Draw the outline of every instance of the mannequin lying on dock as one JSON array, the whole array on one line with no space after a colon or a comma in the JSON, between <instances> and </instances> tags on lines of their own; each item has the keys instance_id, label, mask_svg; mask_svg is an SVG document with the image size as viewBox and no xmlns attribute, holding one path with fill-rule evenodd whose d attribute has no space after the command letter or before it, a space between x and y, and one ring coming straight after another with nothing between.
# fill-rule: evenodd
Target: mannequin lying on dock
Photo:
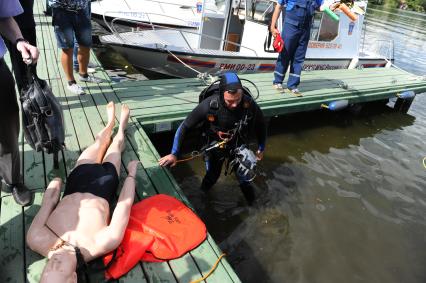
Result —
<instances>
[{"instance_id":1,"label":"mannequin lying on dock","mask_svg":"<svg viewBox=\"0 0 426 283\"><path fill-rule=\"evenodd\" d=\"M115 198L119 180L121 161L121 154L124 148L125 135L124 131L127 125L129 116L129 109L127 105L122 105L119 129L111 143L111 136L114 125L115 113L114 104L110 102L107 106L108 122L106 127L99 132L94 143L82 152L78 160L76 166L69 175L63 197L59 202L62 181L58 177L51 181L44 194L40 210L35 217L27 233L27 244L33 250L49 259L41 276L41 282L77 282L77 278L85 271L86 263L107 253L117 248L123 238L128 221L135 194L135 177L138 161L130 161L127 167L128 174L120 193L117 204L111 218L110 213L111 203Z\"/></svg>"}]
</instances>

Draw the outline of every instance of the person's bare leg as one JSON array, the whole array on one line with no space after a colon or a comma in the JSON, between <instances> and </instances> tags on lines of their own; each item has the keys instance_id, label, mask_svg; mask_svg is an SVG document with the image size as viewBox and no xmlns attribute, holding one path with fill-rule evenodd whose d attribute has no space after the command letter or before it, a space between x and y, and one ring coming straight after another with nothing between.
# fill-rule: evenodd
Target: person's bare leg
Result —
<instances>
[{"instance_id":1,"label":"person's bare leg","mask_svg":"<svg viewBox=\"0 0 426 283\"><path fill-rule=\"evenodd\" d=\"M118 131L107 151L103 160L103 163L108 162L112 163L115 167L118 175L120 175L121 159L121 154L125 147L125 130L127 127L129 116L130 111L128 105L122 104L120 119L120 123Z\"/></svg>"},{"instance_id":2,"label":"person's bare leg","mask_svg":"<svg viewBox=\"0 0 426 283\"><path fill-rule=\"evenodd\" d=\"M90 56L90 47L80 46L79 47L77 58L79 63L79 73L80 75L84 75L87 74L88 62L89 64Z\"/></svg>"},{"instance_id":3,"label":"person's bare leg","mask_svg":"<svg viewBox=\"0 0 426 283\"><path fill-rule=\"evenodd\" d=\"M89 163L90 164L97 163L101 163L102 160L107 150L109 145L110 145L111 139L112 130L115 124L115 107L113 102L109 102L106 108L108 119L107 125L96 135L95 142L83 151L78 160L76 166Z\"/></svg>"},{"instance_id":4,"label":"person's bare leg","mask_svg":"<svg viewBox=\"0 0 426 283\"><path fill-rule=\"evenodd\" d=\"M71 81L75 80L73 72L73 65L72 61L73 53L73 48L69 48L71 49L62 49L61 60L62 66L64 70L66 77L67 81Z\"/></svg>"}]
</instances>

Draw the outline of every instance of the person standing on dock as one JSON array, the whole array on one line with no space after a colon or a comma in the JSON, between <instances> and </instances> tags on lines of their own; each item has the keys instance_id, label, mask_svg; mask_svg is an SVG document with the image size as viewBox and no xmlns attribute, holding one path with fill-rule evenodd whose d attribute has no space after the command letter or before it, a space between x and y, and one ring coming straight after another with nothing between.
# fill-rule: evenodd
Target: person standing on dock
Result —
<instances>
[{"instance_id":1,"label":"person standing on dock","mask_svg":"<svg viewBox=\"0 0 426 283\"><path fill-rule=\"evenodd\" d=\"M36 27L33 12L34 0L19 0L20 3L24 11L23 13L14 17L14 18L20 29L23 36L31 45L36 46ZM6 45L9 51L10 56L12 64L13 73L14 73L19 93L21 93L21 90L28 85L27 72L27 65L23 62L21 53L17 50L13 42L8 41L10 40L5 40ZM36 72L36 68L33 68L34 72Z\"/></svg>"},{"instance_id":2,"label":"person standing on dock","mask_svg":"<svg viewBox=\"0 0 426 283\"><path fill-rule=\"evenodd\" d=\"M20 125L19 120L19 109L15 89L15 83L12 75L4 60L4 56L6 52L6 47L3 40L3 37L14 43L16 50L20 52L22 60L27 64L36 63L39 57L39 53L38 49L30 44L23 37L18 25L12 17L21 14L23 10L18 0L0 0L0 33L2 37L0 37L0 86L1 92L0 115L0 120L2 124L0 128L0 176L3 180L2 191L11 192L16 202L23 206L29 205L32 201L32 194L27 187L23 184L20 167L20 160L18 143L19 129Z\"/></svg>"},{"instance_id":3,"label":"person standing on dock","mask_svg":"<svg viewBox=\"0 0 426 283\"><path fill-rule=\"evenodd\" d=\"M248 146L248 140L250 133L254 130L258 144L258 148L255 157L253 153L254 162L261 160L265 149L266 133L266 125L262 111L254 100L244 89L238 76L234 73L229 72L222 75L217 92L201 101L199 105L190 113L182 123L176 132L172 149L170 154L159 159L159 166L175 166L178 161L179 152L186 133L202 125L204 134L206 138L206 148L204 152L206 167L206 172L201 185L201 190L207 192L217 181L220 176L224 162L236 159L235 151L243 145ZM253 203L255 199L254 189L251 184L252 179L254 178L235 170L235 174L239 182L240 187L249 205Z\"/></svg>"},{"instance_id":4,"label":"person standing on dock","mask_svg":"<svg viewBox=\"0 0 426 283\"><path fill-rule=\"evenodd\" d=\"M282 10L283 5L286 5L285 16L283 19L283 25L282 38L284 42L284 48L280 53L276 62L273 84L274 88L281 90L283 89L282 83L289 65L290 65L290 71L287 86L288 90L293 94L300 95L298 87L310 36L310 32L314 13L322 4L324 0L278 0L272 17L270 29L274 38L279 34L276 23Z\"/></svg>"},{"instance_id":5,"label":"person standing on dock","mask_svg":"<svg viewBox=\"0 0 426 283\"><path fill-rule=\"evenodd\" d=\"M86 94L83 89L76 81L73 72L73 56L74 40L78 42L79 49L77 58L79 67L79 80L83 82L98 83L102 82L102 80L93 76L88 76L88 65L90 58L90 50L92 43L92 30L90 14L90 9L86 6L90 5L90 0L49 0L49 5L52 9L52 21L55 31L58 47L62 49L61 60L68 84L67 89L75 94L80 95Z\"/></svg>"}]
</instances>

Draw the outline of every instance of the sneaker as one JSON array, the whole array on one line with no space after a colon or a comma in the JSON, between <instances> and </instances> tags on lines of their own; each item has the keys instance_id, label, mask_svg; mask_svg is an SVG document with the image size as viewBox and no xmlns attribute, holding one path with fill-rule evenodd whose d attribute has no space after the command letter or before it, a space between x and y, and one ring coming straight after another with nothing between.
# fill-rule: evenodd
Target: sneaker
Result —
<instances>
[{"instance_id":1,"label":"sneaker","mask_svg":"<svg viewBox=\"0 0 426 283\"><path fill-rule=\"evenodd\" d=\"M92 74L96 72L96 69L94 68L88 67L87 69L87 73L90 74ZM79 66L74 66L73 68L76 73L79 73Z\"/></svg>"},{"instance_id":2,"label":"sneaker","mask_svg":"<svg viewBox=\"0 0 426 283\"><path fill-rule=\"evenodd\" d=\"M80 95L84 95L85 93L82 87L75 83L67 86L68 90L74 94Z\"/></svg>"},{"instance_id":3,"label":"sneaker","mask_svg":"<svg viewBox=\"0 0 426 283\"><path fill-rule=\"evenodd\" d=\"M281 90L279 91L283 90L283 88L282 84L273 84L273 88L277 90Z\"/></svg>"},{"instance_id":4,"label":"sneaker","mask_svg":"<svg viewBox=\"0 0 426 283\"><path fill-rule=\"evenodd\" d=\"M96 69L91 67L88 67L87 69L87 73L90 74L92 74L96 72Z\"/></svg>"},{"instance_id":5,"label":"sneaker","mask_svg":"<svg viewBox=\"0 0 426 283\"><path fill-rule=\"evenodd\" d=\"M297 89L299 88L296 88L292 89L287 89L287 91L296 96L303 96L302 93Z\"/></svg>"},{"instance_id":6,"label":"sneaker","mask_svg":"<svg viewBox=\"0 0 426 283\"><path fill-rule=\"evenodd\" d=\"M104 80L101 79L93 76L90 76L84 77L80 75L80 76L79 80L84 82L93 83L102 83Z\"/></svg>"},{"instance_id":7,"label":"sneaker","mask_svg":"<svg viewBox=\"0 0 426 283\"><path fill-rule=\"evenodd\" d=\"M15 202L22 206L27 206L32 204L33 200L33 193L22 183L15 184L11 185L5 183L2 185L4 185L2 189L5 193L6 192L12 193Z\"/></svg>"}]
</instances>

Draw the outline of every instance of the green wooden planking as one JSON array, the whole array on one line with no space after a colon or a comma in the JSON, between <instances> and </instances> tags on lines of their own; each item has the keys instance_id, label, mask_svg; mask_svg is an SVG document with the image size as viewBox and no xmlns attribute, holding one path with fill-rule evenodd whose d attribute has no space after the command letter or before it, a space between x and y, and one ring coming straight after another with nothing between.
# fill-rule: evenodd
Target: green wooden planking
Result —
<instances>
[{"instance_id":1,"label":"green wooden planking","mask_svg":"<svg viewBox=\"0 0 426 283\"><path fill-rule=\"evenodd\" d=\"M27 281L31 283L35 283L40 282L41 273L47 261L47 259L40 255L26 248L26 263L27 277ZM40 208L43 196L43 192L44 191L40 190L34 193L34 201L33 206L25 207L24 211L25 231L29 231L28 230L36 214Z\"/></svg>"},{"instance_id":2,"label":"green wooden planking","mask_svg":"<svg viewBox=\"0 0 426 283\"><path fill-rule=\"evenodd\" d=\"M1 197L0 238L0 263L1 267L0 278L0 282L25 282L25 272L24 251L23 246L24 242L23 223L23 218L22 207L16 203L11 195Z\"/></svg>"},{"instance_id":3,"label":"green wooden planking","mask_svg":"<svg viewBox=\"0 0 426 283\"><path fill-rule=\"evenodd\" d=\"M73 127L65 127L66 133L66 138L65 142L68 150L64 151L64 156L60 154L59 162L60 168L57 170L53 168L53 160L51 155L46 155L45 153L44 163L46 171L45 174L48 182L55 177L60 177L65 181L67 169L64 167L72 168L76 156L78 157L79 148L75 141L75 134L69 130ZM38 73L41 78L48 79L53 92L60 100L63 95L63 87L55 70L56 64L52 64L51 58L55 58L55 54L52 54L52 49L47 49L46 46L48 45L49 41L48 35L42 31L38 32L38 36L43 38L44 49L41 54L44 54L38 64ZM29 282L37 282L41 272L47 262L41 256L31 251L27 247L26 252L27 277ZM36 194L35 204L25 211L25 219L26 231L31 223L31 222L37 211L32 208L41 204L41 195L38 199L39 194ZM66 126L70 120L69 113L64 110L64 120ZM40 66L46 66L51 64L51 68L43 68L40 70ZM65 161L61 158L65 157ZM44 57L46 61L43 60Z\"/></svg>"},{"instance_id":4,"label":"green wooden planking","mask_svg":"<svg viewBox=\"0 0 426 283\"><path fill-rule=\"evenodd\" d=\"M90 96L82 97L72 96L65 90L66 86L61 78L63 73L58 60L59 56L58 50L54 45L54 38L52 29L45 28L43 24L38 30L39 46L43 54L40 58L38 70L40 77L48 79L54 92L64 106L64 118L66 125L66 139L67 149L64 153L64 160L60 160L60 170L52 170L51 156L35 153L29 149L24 152L24 166L27 170L25 176L33 185L42 189L47 181L58 175L64 177L74 165L79 152L92 141L96 130L103 127L104 120L101 111L105 113L105 109L98 109L98 105L104 106L107 101L119 99L109 84L89 85ZM213 241L207 242L199 249L182 258L165 263L146 263L136 266L134 270L121 279L120 282L172 282L196 279L203 275L199 272L205 273L212 264L200 262L202 253L207 253L207 258L216 259L217 247ZM140 157L145 169L138 173L138 178L143 186L142 198L159 192L171 194L187 202L180 189L171 183L167 171L157 165L158 154L146 135L136 120L132 118L135 126L128 135L127 148L123 155L123 162ZM42 199L42 192L36 192L35 206L27 208L22 214L22 208L12 203L17 209L13 214L1 213L1 220L7 222L8 217L17 217L21 220L20 232L21 241L14 242L21 246L21 253L24 242L24 230L28 229ZM31 251L25 250L26 255L27 281L36 283L45 264L46 260ZM237 277L231 268L231 275L221 267L211 277L210 281L221 281L213 278L222 278L221 282L232 281L229 276ZM40 0L36 4L35 10L39 9L38 23L47 24L51 21L41 13L42 5ZM11 205L11 196L7 196L2 199L1 207L2 211ZM10 264L16 269L21 269L22 276L25 277L25 265ZM112 99L106 95L112 95ZM14 210L8 208L8 212Z\"/></svg>"},{"instance_id":5,"label":"green wooden planking","mask_svg":"<svg viewBox=\"0 0 426 283\"><path fill-rule=\"evenodd\" d=\"M95 98L96 97L100 97L98 92L93 89L95 88L91 88L90 91L91 97ZM191 262L192 264L192 268L189 268L189 270L196 270L196 267L189 256L186 256L186 261L188 261L191 266ZM174 262L178 262L185 261L185 259L179 259L177 260L172 261ZM97 101L106 106L107 102L105 99L103 102L99 101ZM175 274L182 270L173 270L174 275ZM152 173L151 174L147 174L152 178ZM119 106L119 104L115 102L117 105L118 108ZM143 161L141 158L142 163L143 165ZM198 271L197 270L199 276L200 275ZM179 278L179 275L176 276ZM140 152L140 151L141 150L137 151ZM169 278L172 279L172 277ZM117 115L118 117L118 112ZM163 265L165 264L164 262ZM137 135L137 132L136 133Z\"/></svg>"},{"instance_id":6,"label":"green wooden planking","mask_svg":"<svg viewBox=\"0 0 426 283\"><path fill-rule=\"evenodd\" d=\"M273 89L268 84L266 92L262 89L263 84L259 86L261 93L257 103L261 104L269 100L280 100L278 101L298 99L303 100L308 99L312 96L320 95L325 98L332 94L338 94L340 95L358 91L368 92L369 91L376 91L390 85L393 87L403 86L408 87L417 85L417 83L402 84L402 83L392 85L392 78L388 78L388 80L378 82L376 81L368 83L361 81L357 84L346 82L344 83L349 83L350 89L346 90L334 84L323 85L316 83L311 85L309 90L305 92L303 97L295 97L287 93L283 94ZM168 95L158 96L156 95L149 98L143 97L139 98L133 97L129 99L136 101L132 105L133 109L141 108L140 115L147 115L154 113L163 112L162 110L164 106L173 106L178 109L187 107L191 107L198 102L199 89L195 91L189 92L188 91L180 95ZM408 78L409 75L401 74L401 78ZM324 86L333 86L325 89ZM127 99L121 98L125 101ZM303 86L307 88L309 86Z\"/></svg>"},{"instance_id":7,"label":"green wooden planking","mask_svg":"<svg viewBox=\"0 0 426 283\"><path fill-rule=\"evenodd\" d=\"M374 82L374 79L368 83L363 83L361 79L359 83L349 83L350 88L348 90L338 87L334 87L329 89L313 90L305 93L304 97L294 97L288 94L280 94L271 88L266 95L263 92L258 101L261 108L265 110L265 115L269 116L309 110L319 109L322 103L343 99L349 99L351 103L357 103L393 97L398 92L406 90L413 90L417 92L421 92L426 91L426 82L423 80L409 80L410 75L404 73L400 71L399 83L395 83L393 77L389 77L384 80ZM165 99L157 98L151 99L156 103L150 104L151 101L137 101L137 98L128 100L123 97L123 101L132 105L133 115L140 118L138 119L144 126L147 131L154 131L154 124L164 122L174 122L173 128L177 127L179 121L183 120L190 111L196 106L196 98L192 98L195 103L183 103L172 105L174 101L176 101L174 97L165 96ZM167 106L167 113L164 113L164 106ZM193 95L197 98L198 93L194 91ZM382 70L381 75L386 72ZM189 101L186 97L184 100ZM164 102L167 100L171 102Z\"/></svg>"},{"instance_id":8,"label":"green wooden planking","mask_svg":"<svg viewBox=\"0 0 426 283\"><path fill-rule=\"evenodd\" d=\"M196 249L190 253L195 260L199 268L202 268L202 273L207 272L212 267L215 262L217 258L209 243L205 242ZM193 280L197 278L197 272L192 271L190 272L187 271L187 267L191 262L179 260L170 261L170 264L173 268L173 270L178 278L184 282ZM173 187L173 183L170 183L170 175L165 174L157 178L163 182L159 185L163 190L167 185L170 186L171 185L172 191L181 191L178 187ZM217 281L223 282L224 278L229 278L228 272L221 265L215 272L216 275L211 278L217 278L210 280L214 281L217 279ZM159 158L158 154L149 142L150 146L150 149L156 158L155 159L154 164L150 164L147 166L152 166L147 170L155 170L157 174L161 174L165 172L163 168L159 168L156 160ZM185 198L181 192L179 198L180 198L187 202L186 198ZM165 176L167 181L164 184ZM201 249L204 252L200 252ZM232 271L233 275L235 273Z\"/></svg>"},{"instance_id":9,"label":"green wooden planking","mask_svg":"<svg viewBox=\"0 0 426 283\"><path fill-rule=\"evenodd\" d=\"M207 86L201 82L194 79L194 82L190 84L181 84L177 83L170 85L166 88L159 86L160 87L142 85L138 87L125 87L115 88L120 97L133 97L135 96L143 98L147 98L156 97L164 95L184 94L188 95L196 90L195 93L200 93L198 92ZM315 76L305 77L304 78L301 85L304 88L311 85L316 88L329 85L337 86L337 82L355 82L359 81L359 76L363 76L362 73L357 76L346 74L346 69L344 73L339 74L338 78L331 79L319 73L315 73ZM363 83L375 82L378 79L389 77L397 81L402 79L401 76L412 76L398 70L395 72L396 69L387 69L386 72L366 74L362 82ZM268 80L260 79L254 75L253 75L252 81L259 87L264 87L268 90L273 90L271 80L271 74L269 74L270 78ZM244 82L249 88L254 89L250 83Z\"/></svg>"}]
</instances>

